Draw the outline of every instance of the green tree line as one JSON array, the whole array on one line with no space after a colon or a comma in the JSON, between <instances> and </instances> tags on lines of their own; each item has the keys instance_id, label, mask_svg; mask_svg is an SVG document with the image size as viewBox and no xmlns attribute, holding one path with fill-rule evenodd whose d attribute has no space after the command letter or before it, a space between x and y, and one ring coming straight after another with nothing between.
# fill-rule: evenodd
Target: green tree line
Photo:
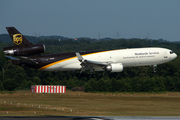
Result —
<instances>
[{"instance_id":1,"label":"green tree line","mask_svg":"<svg viewBox=\"0 0 180 120\"><path fill-rule=\"evenodd\" d=\"M12 65L10 60L4 56L3 51L0 51L0 64L1 68L0 73L0 90L13 90L30 89L30 85L66 85L67 89L71 89L84 86L86 92L92 92L96 91L103 92L117 92L115 91L124 92L148 92L171 91L180 91L180 70L179 55L175 60L158 66L155 74L153 71L153 67L138 67L124 68L123 72L116 73L104 72L95 72L97 77L93 78L88 77L89 72L87 70L84 74L86 75L79 75L79 71L75 71L61 72L60 71L54 72L42 71L24 67ZM64 40L60 41L57 39L43 39L45 40L40 40L35 43L40 44L45 44L46 48L46 53L74 52L79 51L89 51L117 49L129 48L148 47L162 47L172 49L175 53L180 54L180 44L176 43L168 42L160 42L156 40L136 39L128 39L130 40L122 39L115 39L103 41L95 40L89 40L83 39L76 41L72 39ZM12 43L7 43L1 42L0 45L1 50L3 47L12 45Z\"/></svg>"}]
</instances>

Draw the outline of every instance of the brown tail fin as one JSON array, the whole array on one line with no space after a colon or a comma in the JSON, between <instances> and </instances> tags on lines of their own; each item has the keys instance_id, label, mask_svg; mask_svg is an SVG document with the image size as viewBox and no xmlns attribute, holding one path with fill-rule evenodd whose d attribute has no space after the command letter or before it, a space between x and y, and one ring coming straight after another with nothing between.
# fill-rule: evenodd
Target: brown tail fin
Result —
<instances>
[{"instance_id":1,"label":"brown tail fin","mask_svg":"<svg viewBox=\"0 0 180 120\"><path fill-rule=\"evenodd\" d=\"M33 44L26 39L15 27L6 27L7 30L14 44L14 45L26 47L33 45Z\"/></svg>"},{"instance_id":2,"label":"brown tail fin","mask_svg":"<svg viewBox=\"0 0 180 120\"><path fill-rule=\"evenodd\" d=\"M38 55L41 53L43 53L45 50L45 46L42 44L34 45L25 38L16 28L12 27L6 27L7 30L15 46L4 47L3 50L6 55L22 56Z\"/></svg>"}]
</instances>

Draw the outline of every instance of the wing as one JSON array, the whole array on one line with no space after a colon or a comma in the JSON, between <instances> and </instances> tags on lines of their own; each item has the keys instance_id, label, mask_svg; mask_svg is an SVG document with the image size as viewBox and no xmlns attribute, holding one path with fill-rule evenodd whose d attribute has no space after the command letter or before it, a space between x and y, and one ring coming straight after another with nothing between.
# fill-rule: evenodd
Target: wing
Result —
<instances>
[{"instance_id":1,"label":"wing","mask_svg":"<svg viewBox=\"0 0 180 120\"><path fill-rule=\"evenodd\" d=\"M96 68L101 67L103 69L105 69L110 63L114 63L112 61L104 62L95 61L87 60L82 57L79 52L76 52L76 55L78 59L81 63L80 65L82 66L81 72L85 71L86 70L90 70L91 74Z\"/></svg>"}]
</instances>

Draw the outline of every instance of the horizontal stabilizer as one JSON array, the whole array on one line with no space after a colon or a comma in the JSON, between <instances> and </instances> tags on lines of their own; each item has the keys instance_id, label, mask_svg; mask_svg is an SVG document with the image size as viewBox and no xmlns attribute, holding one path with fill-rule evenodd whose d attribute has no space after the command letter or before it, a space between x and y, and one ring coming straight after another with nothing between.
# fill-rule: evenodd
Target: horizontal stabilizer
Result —
<instances>
[{"instance_id":1,"label":"horizontal stabilizer","mask_svg":"<svg viewBox=\"0 0 180 120\"><path fill-rule=\"evenodd\" d=\"M18 58L10 56L4 56L6 57L13 60L17 60Z\"/></svg>"},{"instance_id":2,"label":"horizontal stabilizer","mask_svg":"<svg viewBox=\"0 0 180 120\"><path fill-rule=\"evenodd\" d=\"M27 57L20 57L20 62L23 63L33 65L37 65L37 63L36 62L32 60Z\"/></svg>"}]
</instances>

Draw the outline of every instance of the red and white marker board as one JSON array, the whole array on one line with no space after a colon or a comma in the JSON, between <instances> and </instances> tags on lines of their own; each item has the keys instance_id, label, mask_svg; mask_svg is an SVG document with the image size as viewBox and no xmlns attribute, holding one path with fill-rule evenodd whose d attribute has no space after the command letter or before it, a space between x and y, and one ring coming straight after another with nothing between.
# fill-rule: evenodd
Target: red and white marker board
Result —
<instances>
[{"instance_id":1,"label":"red and white marker board","mask_svg":"<svg viewBox=\"0 0 180 120\"><path fill-rule=\"evenodd\" d=\"M32 85L31 88L31 92L34 93L66 93L66 86L52 85Z\"/></svg>"}]
</instances>

